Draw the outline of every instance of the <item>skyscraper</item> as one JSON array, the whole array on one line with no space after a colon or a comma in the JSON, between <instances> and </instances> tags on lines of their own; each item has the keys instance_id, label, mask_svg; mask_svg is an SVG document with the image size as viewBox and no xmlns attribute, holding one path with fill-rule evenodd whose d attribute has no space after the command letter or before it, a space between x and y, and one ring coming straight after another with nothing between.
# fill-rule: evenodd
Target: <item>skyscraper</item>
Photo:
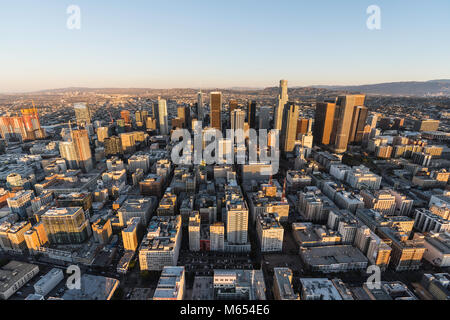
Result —
<instances>
[{"instance_id":1,"label":"skyscraper","mask_svg":"<svg viewBox=\"0 0 450 320\"><path fill-rule=\"evenodd\" d=\"M197 95L197 112L198 120L203 121L204 117L204 111L203 98L203 94L200 90Z\"/></svg>"},{"instance_id":2,"label":"skyscraper","mask_svg":"<svg viewBox=\"0 0 450 320\"><path fill-rule=\"evenodd\" d=\"M104 142L105 139L109 137L109 128L107 127L100 127L98 128L97 129L97 138L99 142Z\"/></svg>"},{"instance_id":3,"label":"skyscraper","mask_svg":"<svg viewBox=\"0 0 450 320\"><path fill-rule=\"evenodd\" d=\"M168 124L168 122L167 103L165 99L162 99L158 98L158 117L160 134L163 135L168 135L169 131Z\"/></svg>"},{"instance_id":4,"label":"skyscraper","mask_svg":"<svg viewBox=\"0 0 450 320\"><path fill-rule=\"evenodd\" d=\"M270 115L272 108L273 107L267 106L263 106L259 108L259 129L264 129L269 130L270 128Z\"/></svg>"},{"instance_id":5,"label":"skyscraper","mask_svg":"<svg viewBox=\"0 0 450 320\"><path fill-rule=\"evenodd\" d=\"M338 96L336 103L336 108L334 116L334 121L333 128L331 136L331 140L334 141L334 151L338 153L342 153L346 151L347 147L350 137L350 132L353 116L355 106L364 106L365 95L346 95L344 96Z\"/></svg>"},{"instance_id":6,"label":"skyscraper","mask_svg":"<svg viewBox=\"0 0 450 320\"><path fill-rule=\"evenodd\" d=\"M131 122L130 113L131 112L127 110L123 110L119 113L121 114L121 118L124 120L125 124L130 124Z\"/></svg>"},{"instance_id":7,"label":"skyscraper","mask_svg":"<svg viewBox=\"0 0 450 320\"><path fill-rule=\"evenodd\" d=\"M362 142L363 135L368 113L368 109L364 106L356 106L354 109L352 121L351 125L349 143L358 143Z\"/></svg>"},{"instance_id":8,"label":"skyscraper","mask_svg":"<svg viewBox=\"0 0 450 320\"><path fill-rule=\"evenodd\" d=\"M231 115L231 129L236 130L240 129L244 130L245 116L245 111L241 109L234 109Z\"/></svg>"},{"instance_id":9,"label":"skyscraper","mask_svg":"<svg viewBox=\"0 0 450 320\"><path fill-rule=\"evenodd\" d=\"M72 139L77 156L78 166L86 172L92 170L94 165L90 147L88 134L87 130L76 130L72 132Z\"/></svg>"},{"instance_id":10,"label":"skyscraper","mask_svg":"<svg viewBox=\"0 0 450 320\"><path fill-rule=\"evenodd\" d=\"M231 119L231 115L233 111L234 110L238 108L238 103L236 99L232 99L230 100L229 101L229 109L230 117Z\"/></svg>"},{"instance_id":11,"label":"skyscraper","mask_svg":"<svg viewBox=\"0 0 450 320\"><path fill-rule=\"evenodd\" d=\"M74 142L72 141L63 141L59 143L59 148L61 157L65 159L67 164L68 169L77 169L78 167L78 161L77 154L75 148Z\"/></svg>"},{"instance_id":12,"label":"skyscraper","mask_svg":"<svg viewBox=\"0 0 450 320\"><path fill-rule=\"evenodd\" d=\"M296 137L297 129L297 124L299 113L299 107L293 103L288 103L284 109L282 121L282 127L280 136L280 140L282 147L283 152L292 152L294 149Z\"/></svg>"},{"instance_id":13,"label":"skyscraper","mask_svg":"<svg viewBox=\"0 0 450 320\"><path fill-rule=\"evenodd\" d=\"M288 102L288 81L286 80L280 80L279 92L278 99L278 103L275 111L274 124L274 129L281 130L285 104Z\"/></svg>"},{"instance_id":14,"label":"skyscraper","mask_svg":"<svg viewBox=\"0 0 450 320\"><path fill-rule=\"evenodd\" d=\"M248 122L249 128L251 128L255 129L256 127L256 101L249 101L248 104Z\"/></svg>"},{"instance_id":15,"label":"skyscraper","mask_svg":"<svg viewBox=\"0 0 450 320\"><path fill-rule=\"evenodd\" d=\"M210 126L213 128L220 130L222 129L222 121L221 117L222 105L222 93L220 92L211 92L210 95Z\"/></svg>"},{"instance_id":16,"label":"skyscraper","mask_svg":"<svg viewBox=\"0 0 450 320\"><path fill-rule=\"evenodd\" d=\"M91 123L91 116L89 108L86 103L75 103L74 105L74 109L77 123L79 126L82 125L84 126Z\"/></svg>"}]
</instances>

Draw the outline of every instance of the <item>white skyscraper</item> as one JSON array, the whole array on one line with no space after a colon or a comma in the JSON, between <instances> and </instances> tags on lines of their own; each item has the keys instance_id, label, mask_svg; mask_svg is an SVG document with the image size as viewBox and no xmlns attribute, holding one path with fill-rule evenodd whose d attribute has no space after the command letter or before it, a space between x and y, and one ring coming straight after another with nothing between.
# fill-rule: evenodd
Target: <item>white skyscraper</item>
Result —
<instances>
[{"instance_id":1,"label":"white skyscraper","mask_svg":"<svg viewBox=\"0 0 450 320\"><path fill-rule=\"evenodd\" d=\"M232 111L231 118L231 129L236 130L241 129L243 130L244 129L245 117L245 111L241 109L236 109Z\"/></svg>"},{"instance_id":2,"label":"white skyscraper","mask_svg":"<svg viewBox=\"0 0 450 320\"><path fill-rule=\"evenodd\" d=\"M235 199L232 199L226 203L227 239L228 243L233 244L246 244L248 236L248 209L244 200L239 198Z\"/></svg>"},{"instance_id":3,"label":"white skyscraper","mask_svg":"<svg viewBox=\"0 0 450 320\"><path fill-rule=\"evenodd\" d=\"M169 131L168 124L168 120L167 103L165 99L158 99L158 114L159 118L160 134L163 135L168 135Z\"/></svg>"},{"instance_id":4,"label":"white skyscraper","mask_svg":"<svg viewBox=\"0 0 450 320\"><path fill-rule=\"evenodd\" d=\"M288 84L287 80L280 80L279 92L278 99L278 103L275 111L274 122L274 129L281 130L283 117L284 109L285 106L288 101Z\"/></svg>"}]
</instances>

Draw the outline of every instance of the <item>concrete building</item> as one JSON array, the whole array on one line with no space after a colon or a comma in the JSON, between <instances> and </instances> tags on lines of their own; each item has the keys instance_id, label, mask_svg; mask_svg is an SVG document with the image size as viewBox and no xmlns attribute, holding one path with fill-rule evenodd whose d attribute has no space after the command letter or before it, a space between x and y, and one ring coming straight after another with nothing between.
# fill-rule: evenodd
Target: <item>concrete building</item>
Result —
<instances>
[{"instance_id":1,"label":"concrete building","mask_svg":"<svg viewBox=\"0 0 450 320\"><path fill-rule=\"evenodd\" d=\"M263 274L261 270L214 270L213 283L215 300L266 300L266 289Z\"/></svg>"},{"instance_id":2,"label":"concrete building","mask_svg":"<svg viewBox=\"0 0 450 320\"><path fill-rule=\"evenodd\" d=\"M275 300L300 300L299 294L294 292L292 284L293 279L293 275L292 271L288 268L274 268L274 280L273 291Z\"/></svg>"},{"instance_id":3,"label":"concrete building","mask_svg":"<svg viewBox=\"0 0 450 320\"><path fill-rule=\"evenodd\" d=\"M425 243L424 243L426 250L424 254L423 258L432 264L439 267L450 267L450 233L447 232L443 233L438 233L430 232L425 238Z\"/></svg>"},{"instance_id":4,"label":"concrete building","mask_svg":"<svg viewBox=\"0 0 450 320\"><path fill-rule=\"evenodd\" d=\"M189 218L188 233L189 231L189 250L192 251L200 251L200 216L199 212L195 211L193 212L192 212Z\"/></svg>"},{"instance_id":5,"label":"concrete building","mask_svg":"<svg viewBox=\"0 0 450 320\"><path fill-rule=\"evenodd\" d=\"M155 271L162 270L164 266L176 266L178 260L179 252L181 245L181 236L182 232L181 225L181 216L166 216L160 217L156 216L152 218L149 225L147 234L144 238L139 248L139 255L140 269L143 270Z\"/></svg>"},{"instance_id":6,"label":"concrete building","mask_svg":"<svg viewBox=\"0 0 450 320\"><path fill-rule=\"evenodd\" d=\"M450 220L446 220L439 216L424 208L420 208L415 210L414 217L415 221L414 228L423 233L432 231L436 233L445 232L450 232Z\"/></svg>"},{"instance_id":7,"label":"concrete building","mask_svg":"<svg viewBox=\"0 0 450 320\"><path fill-rule=\"evenodd\" d=\"M39 281L34 284L35 293L39 294L40 295L45 296L59 284L64 278L64 274L62 270L58 268L53 268L52 270L42 277Z\"/></svg>"},{"instance_id":8,"label":"concrete building","mask_svg":"<svg viewBox=\"0 0 450 320\"><path fill-rule=\"evenodd\" d=\"M210 226L210 251L224 251L225 232L225 228L224 223L220 222L217 222L211 225Z\"/></svg>"},{"instance_id":9,"label":"concrete building","mask_svg":"<svg viewBox=\"0 0 450 320\"><path fill-rule=\"evenodd\" d=\"M139 245L140 231L142 227L140 222L141 218L139 217L135 217L128 220L127 227L122 230L122 238L125 251L126 250L135 252Z\"/></svg>"},{"instance_id":10,"label":"concrete building","mask_svg":"<svg viewBox=\"0 0 450 320\"><path fill-rule=\"evenodd\" d=\"M4 266L0 268L0 299L7 300L24 285L37 275L39 271L39 267L36 265L15 261L11 261Z\"/></svg>"},{"instance_id":11,"label":"concrete building","mask_svg":"<svg viewBox=\"0 0 450 320\"><path fill-rule=\"evenodd\" d=\"M310 270L326 273L337 272L345 272L353 270L366 270L368 263L368 259L356 248L350 245L336 245L334 246L326 246L303 248L300 251L300 257Z\"/></svg>"},{"instance_id":12,"label":"concrete building","mask_svg":"<svg viewBox=\"0 0 450 320\"><path fill-rule=\"evenodd\" d=\"M301 300L343 300L341 296L336 288L331 281L325 278L300 278L301 288Z\"/></svg>"},{"instance_id":13,"label":"concrete building","mask_svg":"<svg viewBox=\"0 0 450 320\"><path fill-rule=\"evenodd\" d=\"M392 248L390 264L396 271L418 270L420 267L422 259L426 249L423 237L416 233L415 236L412 240L409 240L409 236L405 232L398 230L398 228L381 227L377 229L377 234Z\"/></svg>"},{"instance_id":14,"label":"concrete building","mask_svg":"<svg viewBox=\"0 0 450 320\"><path fill-rule=\"evenodd\" d=\"M140 221L142 226L145 228L148 224L157 204L157 197L148 197L144 198L128 198L118 211L119 222L122 227L125 227L130 219L134 217L140 217L141 219Z\"/></svg>"},{"instance_id":15,"label":"concrete building","mask_svg":"<svg viewBox=\"0 0 450 320\"><path fill-rule=\"evenodd\" d=\"M100 218L93 224L92 225L92 229L95 241L101 244L108 244L111 238L112 234L112 228L111 219L106 219Z\"/></svg>"},{"instance_id":16,"label":"concrete building","mask_svg":"<svg viewBox=\"0 0 450 320\"><path fill-rule=\"evenodd\" d=\"M182 266L164 266L155 291L153 298L153 300L183 300L185 292L185 268Z\"/></svg>"},{"instance_id":17,"label":"concrete building","mask_svg":"<svg viewBox=\"0 0 450 320\"><path fill-rule=\"evenodd\" d=\"M366 167L362 165L358 167L353 167L347 174L346 182L353 188L358 189L368 188L369 189L376 190L380 189L381 181L381 177L373 173Z\"/></svg>"},{"instance_id":18,"label":"concrete building","mask_svg":"<svg viewBox=\"0 0 450 320\"><path fill-rule=\"evenodd\" d=\"M360 226L358 229L355 237L354 246L358 248L361 252L365 254L369 261L373 265L377 265L382 271L386 270L388 266L390 261L390 257L392 249L385 242L366 226Z\"/></svg>"},{"instance_id":19,"label":"concrete building","mask_svg":"<svg viewBox=\"0 0 450 320\"><path fill-rule=\"evenodd\" d=\"M260 247L261 252L282 252L284 233L284 229L281 225L279 221L278 215L275 213L262 213L257 218L256 225L256 229L258 236Z\"/></svg>"},{"instance_id":20,"label":"concrete building","mask_svg":"<svg viewBox=\"0 0 450 320\"><path fill-rule=\"evenodd\" d=\"M51 244L77 244L85 242L89 238L92 233L89 221L85 216L84 210L80 207L70 207L66 208L51 208L44 213L41 217L41 220L43 224L49 240Z\"/></svg>"}]
</instances>

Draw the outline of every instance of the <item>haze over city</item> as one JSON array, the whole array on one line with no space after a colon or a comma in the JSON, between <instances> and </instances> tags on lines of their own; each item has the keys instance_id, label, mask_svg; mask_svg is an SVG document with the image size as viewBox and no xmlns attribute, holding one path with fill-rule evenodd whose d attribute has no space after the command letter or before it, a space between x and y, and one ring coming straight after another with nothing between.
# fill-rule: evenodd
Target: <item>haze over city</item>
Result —
<instances>
[{"instance_id":1,"label":"haze over city","mask_svg":"<svg viewBox=\"0 0 450 320\"><path fill-rule=\"evenodd\" d=\"M450 4L447 0L426 1L376 1L381 10L381 30L369 30L366 26L368 15L365 11L372 1L333 1L270 1L266 0L230 1L134 1L132 6L122 1L42 1L22 0L3 2L0 14L0 28L2 36L0 92L20 92L69 87L186 88L266 87L272 85L274 79L287 78L292 86L329 85L354 85L400 81L421 81L450 78L448 63L450 20L448 16ZM80 29L71 30L66 27L67 7L73 4L79 5L81 16Z\"/></svg>"}]
</instances>

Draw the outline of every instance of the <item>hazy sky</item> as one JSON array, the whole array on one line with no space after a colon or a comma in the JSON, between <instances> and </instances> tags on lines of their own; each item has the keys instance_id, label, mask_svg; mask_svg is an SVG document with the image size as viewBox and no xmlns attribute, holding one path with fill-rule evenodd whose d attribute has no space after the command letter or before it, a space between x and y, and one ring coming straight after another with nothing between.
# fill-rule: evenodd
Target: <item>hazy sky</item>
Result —
<instances>
[{"instance_id":1,"label":"hazy sky","mask_svg":"<svg viewBox=\"0 0 450 320\"><path fill-rule=\"evenodd\" d=\"M359 84L409 80L424 80L450 78L450 0L444 0L269 0L116 0L1 0L0 5L0 92L24 91L75 86L98 87L142 87L163 88L188 87L275 86L280 79L289 79L289 85L338 84ZM381 30L369 30L366 26L368 5L377 4L381 9ZM81 10L81 30L69 30L66 26L68 5L77 4Z\"/></svg>"}]
</instances>

